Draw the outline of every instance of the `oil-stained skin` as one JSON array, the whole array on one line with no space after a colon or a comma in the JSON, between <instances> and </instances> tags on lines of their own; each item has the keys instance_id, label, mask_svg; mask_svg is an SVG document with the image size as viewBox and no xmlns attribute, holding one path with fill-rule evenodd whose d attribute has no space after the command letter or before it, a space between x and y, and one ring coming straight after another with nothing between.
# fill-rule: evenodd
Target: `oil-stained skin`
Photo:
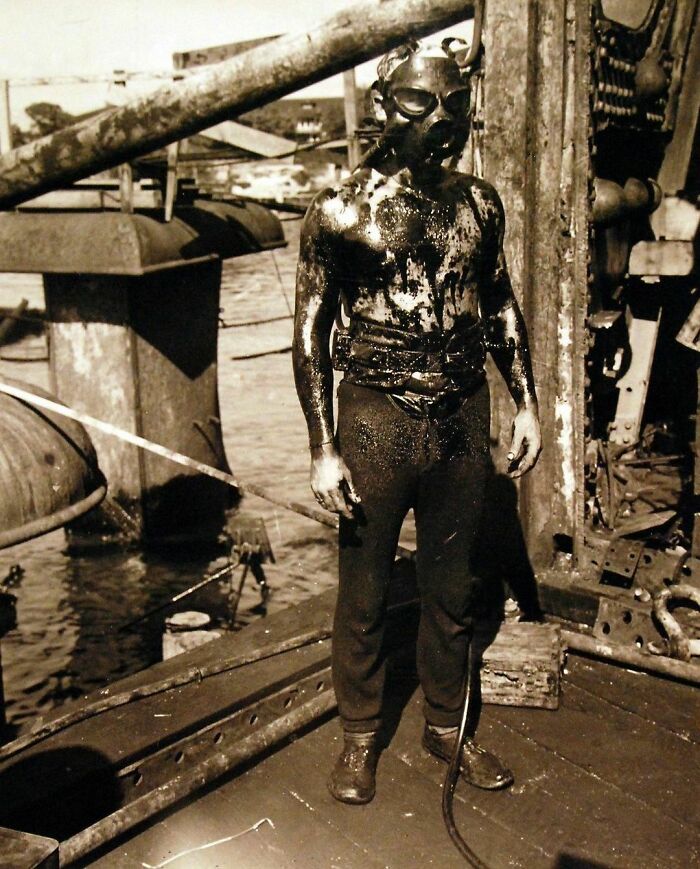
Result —
<instances>
[{"instance_id":1,"label":"oil-stained skin","mask_svg":"<svg viewBox=\"0 0 700 869\"><path fill-rule=\"evenodd\" d=\"M483 180L435 166L420 179L406 169L387 176L370 167L361 169L337 186L323 191L313 201L303 225L297 280L297 314L295 328L295 375L313 446L333 438L332 400L332 372L328 341L339 301L347 314L387 326L395 326L420 334L447 331L482 320L486 329L488 345L518 407L535 400L524 322L512 292L502 247L505 215L495 189Z\"/></svg>"}]
</instances>

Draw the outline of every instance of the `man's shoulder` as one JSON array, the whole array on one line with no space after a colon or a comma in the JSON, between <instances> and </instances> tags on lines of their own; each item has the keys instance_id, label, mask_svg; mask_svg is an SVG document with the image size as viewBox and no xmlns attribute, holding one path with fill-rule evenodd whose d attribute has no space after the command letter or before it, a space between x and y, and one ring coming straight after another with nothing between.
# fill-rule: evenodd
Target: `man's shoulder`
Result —
<instances>
[{"instance_id":1,"label":"man's shoulder","mask_svg":"<svg viewBox=\"0 0 700 869\"><path fill-rule=\"evenodd\" d=\"M311 201L305 218L306 222L315 222L328 230L346 228L353 220L353 214L356 218L356 206L366 192L369 175L369 170L358 170L340 181L319 191Z\"/></svg>"},{"instance_id":2,"label":"man's shoulder","mask_svg":"<svg viewBox=\"0 0 700 869\"><path fill-rule=\"evenodd\" d=\"M451 171L447 182L468 200L473 202L479 210L483 217L494 217L500 220L503 213L503 207L497 190L491 183L482 178L457 171Z\"/></svg>"}]
</instances>

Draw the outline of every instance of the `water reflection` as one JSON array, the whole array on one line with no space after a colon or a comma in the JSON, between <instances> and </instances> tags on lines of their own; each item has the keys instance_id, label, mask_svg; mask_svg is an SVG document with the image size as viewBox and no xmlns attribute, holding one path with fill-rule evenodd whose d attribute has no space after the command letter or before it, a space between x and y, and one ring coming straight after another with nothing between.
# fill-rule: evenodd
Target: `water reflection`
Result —
<instances>
[{"instance_id":1,"label":"water reflection","mask_svg":"<svg viewBox=\"0 0 700 869\"><path fill-rule=\"evenodd\" d=\"M210 560L167 560L156 556L116 551L83 557L70 557L65 552L65 538L59 530L38 541L30 541L3 552L0 561L0 578L5 576L13 564L20 563L24 571L21 583L12 591L17 596L18 626L3 639L2 646L8 722L18 725L55 706L139 669L160 658L161 620L151 619L135 625L127 631L119 631L121 626L180 591L209 569Z\"/></svg>"}]
</instances>

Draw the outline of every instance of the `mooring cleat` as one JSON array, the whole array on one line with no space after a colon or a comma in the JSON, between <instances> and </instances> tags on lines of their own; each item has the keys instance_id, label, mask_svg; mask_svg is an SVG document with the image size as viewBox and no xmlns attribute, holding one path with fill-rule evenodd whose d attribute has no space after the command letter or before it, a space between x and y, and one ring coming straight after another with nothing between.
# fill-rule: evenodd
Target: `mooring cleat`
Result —
<instances>
[{"instance_id":1,"label":"mooring cleat","mask_svg":"<svg viewBox=\"0 0 700 869\"><path fill-rule=\"evenodd\" d=\"M476 787L489 790L503 789L513 784L514 778L512 772L493 754L481 747L470 738L466 738L463 745L460 772L465 781ZM449 763L452 758L458 728L442 732L426 724L421 743L427 751L442 760Z\"/></svg>"},{"instance_id":2,"label":"mooring cleat","mask_svg":"<svg viewBox=\"0 0 700 869\"><path fill-rule=\"evenodd\" d=\"M377 732L358 733L344 732L344 747L338 758L328 781L329 792L336 800L350 804L365 804L371 801L375 794L375 775L379 752L379 742Z\"/></svg>"}]
</instances>

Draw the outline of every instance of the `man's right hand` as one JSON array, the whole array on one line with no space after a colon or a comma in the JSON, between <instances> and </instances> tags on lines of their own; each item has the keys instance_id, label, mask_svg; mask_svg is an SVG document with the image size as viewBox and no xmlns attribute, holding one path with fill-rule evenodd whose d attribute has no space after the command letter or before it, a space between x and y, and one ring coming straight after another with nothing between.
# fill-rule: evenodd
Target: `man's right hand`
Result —
<instances>
[{"instance_id":1,"label":"man's right hand","mask_svg":"<svg viewBox=\"0 0 700 869\"><path fill-rule=\"evenodd\" d=\"M348 519L353 519L352 506L360 504L360 499L355 490L349 469L336 449L334 443L328 443L311 449L311 487L317 500L325 509L339 514Z\"/></svg>"}]
</instances>

